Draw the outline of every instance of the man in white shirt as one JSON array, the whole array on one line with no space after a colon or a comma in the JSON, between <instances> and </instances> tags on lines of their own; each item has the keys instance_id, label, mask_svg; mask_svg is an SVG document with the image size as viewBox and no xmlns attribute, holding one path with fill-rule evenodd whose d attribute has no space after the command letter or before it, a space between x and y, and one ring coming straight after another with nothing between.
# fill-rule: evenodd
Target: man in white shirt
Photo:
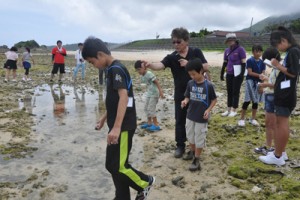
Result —
<instances>
[{"instance_id":1,"label":"man in white shirt","mask_svg":"<svg viewBox=\"0 0 300 200\"><path fill-rule=\"evenodd\" d=\"M81 76L83 81L85 78L85 62L82 56L82 55L81 51L82 53L83 44L81 43L78 44L79 49L76 51L75 56L76 62L76 66L74 70L74 81L76 81L77 74L80 68L81 70Z\"/></svg>"}]
</instances>

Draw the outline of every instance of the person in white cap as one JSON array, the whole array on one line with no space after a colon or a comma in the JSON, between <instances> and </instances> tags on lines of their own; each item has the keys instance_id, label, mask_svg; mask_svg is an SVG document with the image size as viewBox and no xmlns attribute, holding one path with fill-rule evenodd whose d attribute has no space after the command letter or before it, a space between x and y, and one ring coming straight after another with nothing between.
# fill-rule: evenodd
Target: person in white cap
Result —
<instances>
[{"instance_id":1,"label":"person in white cap","mask_svg":"<svg viewBox=\"0 0 300 200\"><path fill-rule=\"evenodd\" d=\"M240 93L240 89L243 81L246 63L246 52L244 48L240 45L235 33L227 33L225 43L229 47L225 49L224 56L224 60L221 71L220 78L223 82L224 78L225 71L226 69L226 78L227 100L227 110L220 115L224 116L233 117L237 115L236 109L238 108L239 99Z\"/></svg>"}]
</instances>

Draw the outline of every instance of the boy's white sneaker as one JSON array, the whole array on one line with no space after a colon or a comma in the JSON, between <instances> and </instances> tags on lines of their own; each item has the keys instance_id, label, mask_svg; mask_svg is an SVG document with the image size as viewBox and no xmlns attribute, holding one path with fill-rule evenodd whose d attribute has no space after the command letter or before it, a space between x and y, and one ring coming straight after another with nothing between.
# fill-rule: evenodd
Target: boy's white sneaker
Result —
<instances>
[{"instance_id":1,"label":"boy's white sneaker","mask_svg":"<svg viewBox=\"0 0 300 200\"><path fill-rule=\"evenodd\" d=\"M249 123L255 126L259 126L259 122L258 124L257 120L253 119L251 119L250 118Z\"/></svg>"},{"instance_id":2,"label":"boy's white sneaker","mask_svg":"<svg viewBox=\"0 0 300 200\"><path fill-rule=\"evenodd\" d=\"M238 121L238 126L245 127L245 120L242 120L242 119Z\"/></svg>"},{"instance_id":3,"label":"boy's white sneaker","mask_svg":"<svg viewBox=\"0 0 300 200\"><path fill-rule=\"evenodd\" d=\"M229 111L228 110L223 113L220 115L224 117L229 115Z\"/></svg>"},{"instance_id":4,"label":"boy's white sneaker","mask_svg":"<svg viewBox=\"0 0 300 200\"><path fill-rule=\"evenodd\" d=\"M271 152L269 153L265 156L261 156L260 155L259 160L266 164L281 166L285 165L285 161L282 155L280 158L276 158L274 154L274 152Z\"/></svg>"},{"instance_id":5,"label":"boy's white sneaker","mask_svg":"<svg viewBox=\"0 0 300 200\"><path fill-rule=\"evenodd\" d=\"M237 112L231 111L228 116L229 117L235 117L237 114Z\"/></svg>"},{"instance_id":6,"label":"boy's white sneaker","mask_svg":"<svg viewBox=\"0 0 300 200\"><path fill-rule=\"evenodd\" d=\"M285 161L288 161L289 160L288 156L286 152L282 152L282 156Z\"/></svg>"},{"instance_id":7,"label":"boy's white sneaker","mask_svg":"<svg viewBox=\"0 0 300 200\"><path fill-rule=\"evenodd\" d=\"M284 160L284 161L288 161L289 160L288 156L286 152L282 152L282 156ZM270 152L268 152L268 154L273 153L274 153L275 150L274 148L274 151Z\"/></svg>"}]
</instances>

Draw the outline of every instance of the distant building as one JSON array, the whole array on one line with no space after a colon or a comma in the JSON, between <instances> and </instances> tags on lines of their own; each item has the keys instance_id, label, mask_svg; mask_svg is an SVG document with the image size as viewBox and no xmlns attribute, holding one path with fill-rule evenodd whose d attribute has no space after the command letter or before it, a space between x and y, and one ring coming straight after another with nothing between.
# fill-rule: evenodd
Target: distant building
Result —
<instances>
[{"instance_id":1,"label":"distant building","mask_svg":"<svg viewBox=\"0 0 300 200\"><path fill-rule=\"evenodd\" d=\"M239 38L248 37L250 36L249 32L242 32L226 31L214 30L212 34L205 36L208 38L213 38L218 37L225 38L227 33L235 33L238 39Z\"/></svg>"}]
</instances>

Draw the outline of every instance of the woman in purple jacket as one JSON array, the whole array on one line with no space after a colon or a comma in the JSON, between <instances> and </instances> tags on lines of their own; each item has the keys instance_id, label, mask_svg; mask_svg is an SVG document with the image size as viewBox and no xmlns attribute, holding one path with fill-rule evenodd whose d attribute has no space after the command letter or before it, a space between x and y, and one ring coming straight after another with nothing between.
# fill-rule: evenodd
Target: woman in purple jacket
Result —
<instances>
[{"instance_id":1,"label":"woman in purple jacket","mask_svg":"<svg viewBox=\"0 0 300 200\"><path fill-rule=\"evenodd\" d=\"M246 59L246 52L244 48L240 46L235 33L227 33L225 44L229 46L224 53L224 60L221 72L220 78L223 82L224 78L225 70L226 68L226 77L227 99L227 110L220 115L224 116L233 117L237 115L236 110L238 107L240 92L241 85L243 81L245 71Z\"/></svg>"}]
</instances>

